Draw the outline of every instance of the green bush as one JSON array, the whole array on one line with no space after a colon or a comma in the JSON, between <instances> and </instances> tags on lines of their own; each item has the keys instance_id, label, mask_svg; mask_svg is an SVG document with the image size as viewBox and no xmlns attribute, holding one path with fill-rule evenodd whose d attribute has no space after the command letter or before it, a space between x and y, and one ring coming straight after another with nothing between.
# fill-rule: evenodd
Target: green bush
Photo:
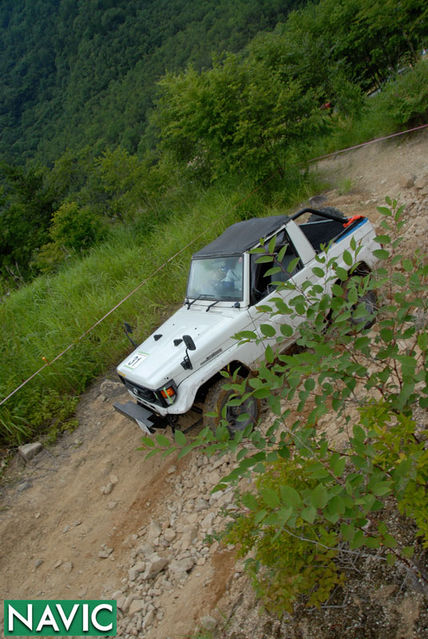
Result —
<instances>
[{"instance_id":1,"label":"green bush","mask_svg":"<svg viewBox=\"0 0 428 639\"><path fill-rule=\"evenodd\" d=\"M98 216L93 214L89 208L81 208L74 202L66 202L53 214L52 224L49 230L50 235L54 243L67 249L70 249L78 252L86 249L102 239L104 233L104 229L101 221Z\"/></svg>"},{"instance_id":2,"label":"green bush","mask_svg":"<svg viewBox=\"0 0 428 639\"><path fill-rule=\"evenodd\" d=\"M387 513L393 505L411 521L422 544L428 548L428 506L425 493L428 476L427 430L416 426L414 410L428 407L426 371L428 349L426 283L428 269L418 253L409 259L399 253L399 236L404 224L404 211L394 201L380 211L384 214L383 233L378 238L379 269L372 275L356 278L359 247L353 244L353 252L343 256L350 267L348 273L319 255L317 268L326 274L330 266L334 268L332 297L328 297L309 282L299 290L285 284L297 293L288 310L278 299L276 310L289 316L302 315L306 317L298 343L304 350L299 354L274 357L271 348L266 351L266 362L253 382L254 396L266 397L277 419L260 445L260 433L252 441L265 450L264 456L258 456L255 471L264 473L256 483L255 494L242 496L242 510L225 538L242 544L242 551L253 550L255 557L250 566L257 589L268 607L277 611L288 610L297 596L303 594L309 605L322 603L339 580L338 565L333 566L332 558L361 549L377 549L382 560L402 562L427 587L426 577L413 555L415 548L405 546L393 532ZM332 409L350 436L344 445L317 427L318 421ZM354 322L359 315L368 312L360 302L370 291L377 294L379 302L377 326L372 330ZM307 571L311 555L316 555L316 569ZM297 414L293 415L288 403L298 401ZM278 479L278 465L287 469ZM265 465L276 456L275 466Z\"/></svg>"},{"instance_id":3,"label":"green bush","mask_svg":"<svg viewBox=\"0 0 428 639\"><path fill-rule=\"evenodd\" d=\"M403 564L428 592L428 583L417 557L428 544L426 487L428 479L427 428L416 423L416 413L428 407L427 363L428 347L426 286L428 267L418 253L404 258L398 249L405 220L404 209L388 199L389 206L378 209L383 215L382 234L377 237L379 265L374 273L362 274L358 269L360 246L351 239L351 250L344 253L345 269L326 253L318 254L314 274L325 279L325 287L307 281L297 288L292 279L281 285L293 293L288 307L280 297L272 300L271 312L284 317L278 335L293 335L293 318L303 318L297 341L300 353L276 355L269 345L266 350L266 360L249 384L255 397L266 400L276 419L265 433L249 427L231 440L224 422L215 435L206 430L189 443L181 433L175 437L183 452L198 446L211 453L224 451L237 453L237 467L217 485L218 490L252 472L255 488L239 496L239 509L224 535L225 541L239 544L242 555L252 552L247 564L257 590L267 608L278 613L291 609L299 597L309 605L320 605L343 579L341 564L344 557L371 553L378 561ZM414 529L417 541L413 548L395 534L391 512L408 517L408 528ZM246 400L249 391L234 376L227 383L238 395L233 405ZM366 302L377 296L376 323L372 329ZM259 259L279 263L272 240ZM168 443L144 439L144 445L153 452ZM262 333L271 338L276 334L271 325L261 325ZM328 432L326 423L341 426L335 435ZM242 339L257 338L246 331ZM331 296L325 292L331 283Z\"/></svg>"},{"instance_id":4,"label":"green bush","mask_svg":"<svg viewBox=\"0 0 428 639\"><path fill-rule=\"evenodd\" d=\"M245 565L251 577L256 592L270 611L280 615L284 611L292 612L293 606L300 595L305 595L308 605L318 605L326 600L334 587L343 583L344 577L334 559L337 555L337 537L332 523L327 521L321 526L314 527L305 509L299 513L297 507L302 504L301 495L311 495L318 482L306 475L304 460L295 457L291 460L279 459L267 467L265 473L259 476L256 483L256 492L244 492L240 498L241 513L235 520L228 533L222 537L225 542L239 545L238 557L251 554ZM293 505L297 508L292 514Z\"/></svg>"},{"instance_id":5,"label":"green bush","mask_svg":"<svg viewBox=\"0 0 428 639\"><path fill-rule=\"evenodd\" d=\"M397 75L396 79L387 83L378 98L378 108L388 113L394 124L398 127L422 124L426 124L428 113L428 60L422 59L417 63L413 69L406 69L404 75Z\"/></svg>"}]
</instances>

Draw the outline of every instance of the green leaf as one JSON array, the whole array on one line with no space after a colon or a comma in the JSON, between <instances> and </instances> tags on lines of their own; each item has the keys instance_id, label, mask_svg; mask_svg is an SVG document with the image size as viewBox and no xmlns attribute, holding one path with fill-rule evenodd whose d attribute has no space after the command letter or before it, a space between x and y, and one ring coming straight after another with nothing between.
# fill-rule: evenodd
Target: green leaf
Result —
<instances>
[{"instance_id":1,"label":"green leaf","mask_svg":"<svg viewBox=\"0 0 428 639\"><path fill-rule=\"evenodd\" d=\"M187 439L183 432L179 430L175 430L174 437L176 443L180 446L185 446L187 443Z\"/></svg>"},{"instance_id":2,"label":"green leaf","mask_svg":"<svg viewBox=\"0 0 428 639\"><path fill-rule=\"evenodd\" d=\"M143 436L142 438L142 442L144 447L153 448L155 445L155 443L152 437L147 436Z\"/></svg>"},{"instance_id":3,"label":"green leaf","mask_svg":"<svg viewBox=\"0 0 428 639\"><path fill-rule=\"evenodd\" d=\"M261 324L260 327L261 332L267 337L273 337L276 335L276 331L274 327L268 324Z\"/></svg>"},{"instance_id":4,"label":"green leaf","mask_svg":"<svg viewBox=\"0 0 428 639\"><path fill-rule=\"evenodd\" d=\"M282 268L280 266L276 266L269 269L269 270L264 273L264 277L268 277L276 274L282 272Z\"/></svg>"},{"instance_id":5,"label":"green leaf","mask_svg":"<svg viewBox=\"0 0 428 639\"><path fill-rule=\"evenodd\" d=\"M292 487L285 485L280 485L280 491L281 501L285 504L295 507L300 506L302 502L301 498L297 490Z\"/></svg>"},{"instance_id":6,"label":"green leaf","mask_svg":"<svg viewBox=\"0 0 428 639\"><path fill-rule=\"evenodd\" d=\"M333 472L337 477L341 477L342 476L345 469L346 463L346 458L344 457L340 457L338 453L334 454L330 460L330 466Z\"/></svg>"},{"instance_id":7,"label":"green leaf","mask_svg":"<svg viewBox=\"0 0 428 639\"><path fill-rule=\"evenodd\" d=\"M179 452L178 457L180 459L184 457L195 448L193 444L190 444L186 446Z\"/></svg>"},{"instance_id":8,"label":"green leaf","mask_svg":"<svg viewBox=\"0 0 428 639\"><path fill-rule=\"evenodd\" d=\"M310 391L314 390L315 386L315 381L313 378L309 378L305 380L304 385L305 389L309 391Z\"/></svg>"},{"instance_id":9,"label":"green leaf","mask_svg":"<svg viewBox=\"0 0 428 639\"><path fill-rule=\"evenodd\" d=\"M296 268L298 265L300 261L300 258L295 258L288 264L287 269L286 269L288 273L292 273Z\"/></svg>"},{"instance_id":10,"label":"green leaf","mask_svg":"<svg viewBox=\"0 0 428 639\"><path fill-rule=\"evenodd\" d=\"M275 358L275 354L271 346L269 344L266 348L265 353L266 362L270 364L271 364L274 362Z\"/></svg>"},{"instance_id":11,"label":"green leaf","mask_svg":"<svg viewBox=\"0 0 428 639\"><path fill-rule=\"evenodd\" d=\"M369 548L375 549L379 548L381 544L381 540L378 538L369 536L365 538L365 540L364 544Z\"/></svg>"},{"instance_id":12,"label":"green leaf","mask_svg":"<svg viewBox=\"0 0 428 639\"><path fill-rule=\"evenodd\" d=\"M245 493L247 494L242 495L242 502L246 508L247 507L250 510L256 512L258 511L260 507L256 498L253 494L249 493Z\"/></svg>"},{"instance_id":13,"label":"green leaf","mask_svg":"<svg viewBox=\"0 0 428 639\"><path fill-rule=\"evenodd\" d=\"M350 547L353 549L361 547L365 542L365 537L364 533L360 530L357 530L354 535L352 540L350 542Z\"/></svg>"},{"instance_id":14,"label":"green leaf","mask_svg":"<svg viewBox=\"0 0 428 639\"><path fill-rule=\"evenodd\" d=\"M278 396L274 395L271 394L268 398L268 400L269 406L271 410L275 415L280 416L282 411L281 408L281 404L280 399Z\"/></svg>"},{"instance_id":15,"label":"green leaf","mask_svg":"<svg viewBox=\"0 0 428 639\"><path fill-rule=\"evenodd\" d=\"M428 332L423 332L425 333L420 333L417 338L417 342L419 347L422 351L426 351L428 348Z\"/></svg>"},{"instance_id":16,"label":"green leaf","mask_svg":"<svg viewBox=\"0 0 428 639\"><path fill-rule=\"evenodd\" d=\"M309 498L312 505L316 508L323 508L327 504L328 498L328 493L325 487L321 484L317 485L310 493Z\"/></svg>"},{"instance_id":17,"label":"green leaf","mask_svg":"<svg viewBox=\"0 0 428 639\"><path fill-rule=\"evenodd\" d=\"M345 541L349 542L353 542L352 541L355 535L355 528L354 526L350 524L342 523L340 529L341 529L341 533Z\"/></svg>"},{"instance_id":18,"label":"green leaf","mask_svg":"<svg viewBox=\"0 0 428 639\"><path fill-rule=\"evenodd\" d=\"M390 254L387 250L383 249L377 249L373 251L373 254L377 259L382 260L388 259Z\"/></svg>"},{"instance_id":19,"label":"green leaf","mask_svg":"<svg viewBox=\"0 0 428 639\"><path fill-rule=\"evenodd\" d=\"M277 508L280 504L280 499L278 494L275 490L268 488L264 488L259 491L264 502L267 506L271 508Z\"/></svg>"},{"instance_id":20,"label":"green leaf","mask_svg":"<svg viewBox=\"0 0 428 639\"><path fill-rule=\"evenodd\" d=\"M262 388L258 389L253 392L253 396L259 399L264 399L270 397L271 393L271 390L268 388Z\"/></svg>"},{"instance_id":21,"label":"green leaf","mask_svg":"<svg viewBox=\"0 0 428 639\"><path fill-rule=\"evenodd\" d=\"M286 337L291 337L293 334L294 332L293 327L287 324L281 324L280 328L280 332Z\"/></svg>"},{"instance_id":22,"label":"green leaf","mask_svg":"<svg viewBox=\"0 0 428 639\"><path fill-rule=\"evenodd\" d=\"M289 519L293 513L293 509L290 507L283 507L276 513L277 515L277 522L279 526L283 526Z\"/></svg>"},{"instance_id":23,"label":"green leaf","mask_svg":"<svg viewBox=\"0 0 428 639\"><path fill-rule=\"evenodd\" d=\"M380 335L382 339L385 343L387 343L391 342L394 338L394 333L391 329L387 328L382 328L380 331Z\"/></svg>"},{"instance_id":24,"label":"green leaf","mask_svg":"<svg viewBox=\"0 0 428 639\"><path fill-rule=\"evenodd\" d=\"M267 515L268 514L266 510L260 510L255 516L254 520L255 524L258 524L262 522L263 520Z\"/></svg>"},{"instance_id":25,"label":"green leaf","mask_svg":"<svg viewBox=\"0 0 428 639\"><path fill-rule=\"evenodd\" d=\"M383 537L382 541L385 546L392 549L392 548L396 548L398 545L396 540L393 536L389 534L385 534Z\"/></svg>"},{"instance_id":26,"label":"green leaf","mask_svg":"<svg viewBox=\"0 0 428 639\"><path fill-rule=\"evenodd\" d=\"M343 499L340 495L337 495L332 498L328 503L327 509L329 514L334 515L332 514L342 515L345 511L346 508L345 503Z\"/></svg>"},{"instance_id":27,"label":"green leaf","mask_svg":"<svg viewBox=\"0 0 428 639\"><path fill-rule=\"evenodd\" d=\"M392 216L392 212L389 208L381 206L377 207L376 207L378 212L379 212L383 215L390 217ZM389 200L385 200L389 203L391 203L387 201Z\"/></svg>"},{"instance_id":28,"label":"green leaf","mask_svg":"<svg viewBox=\"0 0 428 639\"><path fill-rule=\"evenodd\" d=\"M289 245L288 244L284 244L286 245L282 246L278 254L277 255L277 260L280 264L283 261L285 254Z\"/></svg>"},{"instance_id":29,"label":"green leaf","mask_svg":"<svg viewBox=\"0 0 428 639\"><path fill-rule=\"evenodd\" d=\"M145 457L145 459L149 459L149 458L153 457L160 452L157 448L156 450L151 450Z\"/></svg>"},{"instance_id":30,"label":"green leaf","mask_svg":"<svg viewBox=\"0 0 428 639\"><path fill-rule=\"evenodd\" d=\"M343 254L343 258L345 263L349 266L351 266L353 262L353 260L352 256L348 250L345 250Z\"/></svg>"},{"instance_id":31,"label":"green leaf","mask_svg":"<svg viewBox=\"0 0 428 639\"><path fill-rule=\"evenodd\" d=\"M353 430L353 434L355 441L361 442L364 441L365 437L366 437L366 433L361 426L357 424L358 425L354 425Z\"/></svg>"},{"instance_id":32,"label":"green leaf","mask_svg":"<svg viewBox=\"0 0 428 639\"><path fill-rule=\"evenodd\" d=\"M309 469L310 476L312 479L316 479L320 480L329 478L329 473L322 463L315 461L310 464L308 471Z\"/></svg>"},{"instance_id":33,"label":"green leaf","mask_svg":"<svg viewBox=\"0 0 428 639\"><path fill-rule=\"evenodd\" d=\"M300 514L303 519L309 523L313 523L316 517L316 509L312 506L308 506L302 510Z\"/></svg>"},{"instance_id":34,"label":"green leaf","mask_svg":"<svg viewBox=\"0 0 428 639\"><path fill-rule=\"evenodd\" d=\"M337 275L340 280L344 282L347 280L348 280L348 271L345 269L341 267L337 266L335 270Z\"/></svg>"},{"instance_id":35,"label":"green leaf","mask_svg":"<svg viewBox=\"0 0 428 639\"><path fill-rule=\"evenodd\" d=\"M391 238L390 236L385 234L386 235L379 235L375 237L375 241L380 244L388 244L391 242Z\"/></svg>"},{"instance_id":36,"label":"green leaf","mask_svg":"<svg viewBox=\"0 0 428 639\"><path fill-rule=\"evenodd\" d=\"M277 242L277 237L275 234L270 240L268 246L268 252L272 254L275 250L276 240Z\"/></svg>"},{"instance_id":37,"label":"green leaf","mask_svg":"<svg viewBox=\"0 0 428 639\"><path fill-rule=\"evenodd\" d=\"M316 277L322 278L326 275L325 274L324 270L319 267L314 267L313 266L312 271Z\"/></svg>"},{"instance_id":38,"label":"green leaf","mask_svg":"<svg viewBox=\"0 0 428 639\"><path fill-rule=\"evenodd\" d=\"M413 271L414 269L414 265L411 259L406 258L402 260L402 266L405 271L409 273Z\"/></svg>"},{"instance_id":39,"label":"green leaf","mask_svg":"<svg viewBox=\"0 0 428 639\"><path fill-rule=\"evenodd\" d=\"M392 488L391 487L391 483L387 481L379 481L370 486L370 488L373 494L377 496L383 496L391 492Z\"/></svg>"},{"instance_id":40,"label":"green leaf","mask_svg":"<svg viewBox=\"0 0 428 639\"><path fill-rule=\"evenodd\" d=\"M255 340L257 337L255 332L245 330L238 333L237 333L235 337L240 340L240 339L244 339Z\"/></svg>"},{"instance_id":41,"label":"green leaf","mask_svg":"<svg viewBox=\"0 0 428 639\"><path fill-rule=\"evenodd\" d=\"M157 434L156 436L156 440L159 446L163 447L167 447L171 446L171 442L166 436L161 434Z\"/></svg>"},{"instance_id":42,"label":"green leaf","mask_svg":"<svg viewBox=\"0 0 428 639\"><path fill-rule=\"evenodd\" d=\"M394 554L390 553L388 553L386 557L387 564L390 566L394 566L396 562L396 558Z\"/></svg>"}]
</instances>

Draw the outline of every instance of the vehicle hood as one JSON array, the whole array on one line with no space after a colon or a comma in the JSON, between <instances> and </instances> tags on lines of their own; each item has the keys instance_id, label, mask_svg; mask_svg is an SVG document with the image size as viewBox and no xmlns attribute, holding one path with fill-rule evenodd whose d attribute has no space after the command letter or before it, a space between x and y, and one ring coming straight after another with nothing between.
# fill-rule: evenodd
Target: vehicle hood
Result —
<instances>
[{"instance_id":1,"label":"vehicle hood","mask_svg":"<svg viewBox=\"0 0 428 639\"><path fill-rule=\"evenodd\" d=\"M205 307L192 306L191 308L184 307L176 312L118 366L117 370L120 375L133 382L154 390L158 389L173 379L177 385L196 370L200 368L237 341L231 337L237 332L246 328L251 321L247 310L236 308L212 308L207 312ZM194 369L186 370L181 365L186 353L186 348L183 340L176 346L173 340L182 340L183 335L191 335L197 349L188 353Z\"/></svg>"}]
</instances>

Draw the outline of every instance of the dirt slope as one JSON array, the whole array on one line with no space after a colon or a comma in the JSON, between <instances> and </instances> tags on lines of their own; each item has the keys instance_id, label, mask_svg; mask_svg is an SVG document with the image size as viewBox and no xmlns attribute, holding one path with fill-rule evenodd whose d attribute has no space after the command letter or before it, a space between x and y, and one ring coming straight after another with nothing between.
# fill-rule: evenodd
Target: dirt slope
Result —
<instances>
[{"instance_id":1,"label":"dirt slope","mask_svg":"<svg viewBox=\"0 0 428 639\"><path fill-rule=\"evenodd\" d=\"M182 461L157 457L146 460L138 449L140 438L139 429L113 410L113 398L100 392L102 379L82 398L78 411L80 427L26 464L18 456L12 463L0 488L0 597L4 599L27 598L117 598L121 607L118 637L188 637L200 619L229 607L227 589L233 589L234 578L238 577L231 553L202 543L204 536L215 528L218 504L230 504L230 494L221 495L217 504L210 494L210 489L227 469L227 460L208 463L197 454ZM324 161L318 167L332 186L324 195L326 204L340 208L346 213L363 213L377 220L376 206L383 204L386 195L398 197L407 204L411 222L407 243L409 250L426 243L428 198L428 130L391 142L384 142ZM168 563L156 574L156 556ZM209 616L202 621L208 629L216 622ZM412 637L411 625L397 637ZM261 636L275 636L266 631Z\"/></svg>"}]
</instances>

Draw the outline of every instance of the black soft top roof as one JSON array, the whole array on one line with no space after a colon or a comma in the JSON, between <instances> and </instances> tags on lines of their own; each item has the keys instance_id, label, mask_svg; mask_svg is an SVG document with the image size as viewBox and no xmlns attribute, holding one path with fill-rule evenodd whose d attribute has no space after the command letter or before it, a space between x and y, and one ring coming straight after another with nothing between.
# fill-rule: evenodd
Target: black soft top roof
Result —
<instances>
[{"instance_id":1,"label":"black soft top roof","mask_svg":"<svg viewBox=\"0 0 428 639\"><path fill-rule=\"evenodd\" d=\"M285 215L280 216L273 216L261 218L254 218L237 223L228 228L217 238L212 242L194 254L192 258L202 258L237 255L240 254L256 245L260 239L272 234L284 224L288 222L290 218Z\"/></svg>"}]
</instances>

